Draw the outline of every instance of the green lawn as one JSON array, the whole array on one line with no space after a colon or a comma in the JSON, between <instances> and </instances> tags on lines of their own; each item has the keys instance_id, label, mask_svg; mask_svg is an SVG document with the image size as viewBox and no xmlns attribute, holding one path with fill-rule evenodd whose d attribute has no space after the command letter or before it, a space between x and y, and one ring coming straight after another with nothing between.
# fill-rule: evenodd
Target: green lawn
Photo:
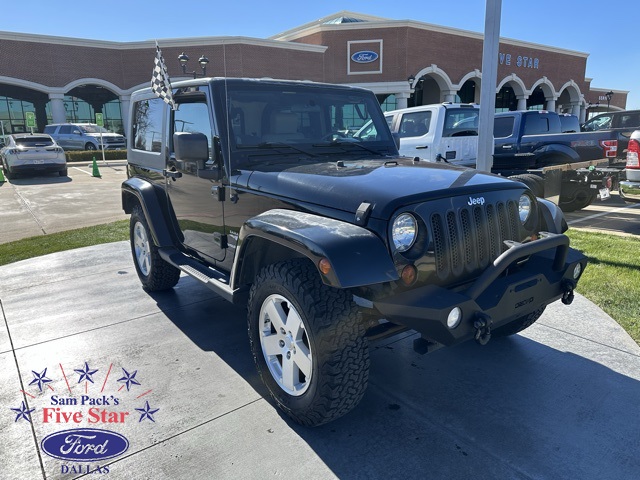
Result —
<instances>
[{"instance_id":1,"label":"green lawn","mask_svg":"<svg viewBox=\"0 0 640 480\"><path fill-rule=\"evenodd\" d=\"M567 233L571 240L571 246L583 252L589 259L589 263L577 287L577 291L600 307L619 323L631 336L634 340L640 344L640 239L636 237L627 237L576 230L571 230Z\"/></svg>"},{"instance_id":2,"label":"green lawn","mask_svg":"<svg viewBox=\"0 0 640 480\"><path fill-rule=\"evenodd\" d=\"M125 240L129 239L129 220L123 220L112 223L32 237L0 245L0 266L21 260L56 252L99 244Z\"/></svg>"},{"instance_id":3,"label":"green lawn","mask_svg":"<svg viewBox=\"0 0 640 480\"><path fill-rule=\"evenodd\" d=\"M599 306L620 324L636 342L640 343L640 239L636 237L626 237L573 230L568 231L573 246L589 257L589 264L576 290ZM107 224L29 238L0 245L0 265L6 264L29 258L66 250L87 246L129 239L128 219Z\"/></svg>"}]
</instances>

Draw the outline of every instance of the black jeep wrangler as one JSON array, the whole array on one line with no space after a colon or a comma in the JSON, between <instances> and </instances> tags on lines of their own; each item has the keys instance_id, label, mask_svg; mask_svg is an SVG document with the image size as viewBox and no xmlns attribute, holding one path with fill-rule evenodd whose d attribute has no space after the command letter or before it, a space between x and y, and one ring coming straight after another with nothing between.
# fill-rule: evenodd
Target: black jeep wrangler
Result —
<instances>
[{"instance_id":1,"label":"black jeep wrangler","mask_svg":"<svg viewBox=\"0 0 640 480\"><path fill-rule=\"evenodd\" d=\"M315 426L337 418L356 406L366 390L369 369L368 340L412 328L422 335L413 344L421 352L475 338L484 345L492 336L511 335L535 323L549 303L560 299L568 305L587 260L570 247L562 212L553 204L537 198L521 183L472 170L422 162L401 157L374 94L363 89L306 82L217 78L192 80L174 85L175 110L147 89L132 94L128 140L128 179L122 185L122 206L131 217L131 245L135 266L144 288L150 292L174 287L183 272L199 280L230 302L248 305L249 340L257 368L277 405L298 423Z\"/></svg>"}]
</instances>

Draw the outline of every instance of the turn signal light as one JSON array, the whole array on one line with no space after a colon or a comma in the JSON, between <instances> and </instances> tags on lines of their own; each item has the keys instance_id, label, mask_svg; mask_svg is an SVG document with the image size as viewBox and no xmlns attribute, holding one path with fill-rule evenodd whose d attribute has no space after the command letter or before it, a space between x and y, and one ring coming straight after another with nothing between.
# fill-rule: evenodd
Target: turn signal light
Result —
<instances>
[{"instance_id":1,"label":"turn signal light","mask_svg":"<svg viewBox=\"0 0 640 480\"><path fill-rule=\"evenodd\" d=\"M406 265L402 270L401 275L401 279L403 283L407 286L413 285L417 279L417 270L415 266L411 265Z\"/></svg>"},{"instance_id":2,"label":"turn signal light","mask_svg":"<svg viewBox=\"0 0 640 480\"><path fill-rule=\"evenodd\" d=\"M323 258L319 261L318 266L320 271L325 275L329 274L329 273L332 269L331 265L328 259L327 258Z\"/></svg>"}]
</instances>

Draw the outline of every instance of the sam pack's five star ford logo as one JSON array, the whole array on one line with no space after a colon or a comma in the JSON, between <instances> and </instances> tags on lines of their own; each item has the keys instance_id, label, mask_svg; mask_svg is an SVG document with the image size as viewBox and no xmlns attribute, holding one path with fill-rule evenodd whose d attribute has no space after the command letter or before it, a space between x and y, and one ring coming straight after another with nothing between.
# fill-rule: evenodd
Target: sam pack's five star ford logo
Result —
<instances>
[{"instance_id":1,"label":"sam pack's five star ford logo","mask_svg":"<svg viewBox=\"0 0 640 480\"><path fill-rule=\"evenodd\" d=\"M144 389L137 375L139 371L121 367L121 375L113 375L113 363L107 369L95 368L85 361L83 366L73 369L74 374L68 375L61 363L52 369L48 367L31 371L32 377L26 388L20 391L24 398L20 405L9 409L16 415L14 422L40 423L44 426L62 426L67 427L44 436L40 444L41 450L50 457L63 461L59 472L66 474L109 473L109 466L99 463L123 455L129 448L129 440L120 433L100 427L116 428L130 422L153 424L157 420L153 417L161 410L150 403L148 395L152 393L153 389Z\"/></svg>"}]
</instances>

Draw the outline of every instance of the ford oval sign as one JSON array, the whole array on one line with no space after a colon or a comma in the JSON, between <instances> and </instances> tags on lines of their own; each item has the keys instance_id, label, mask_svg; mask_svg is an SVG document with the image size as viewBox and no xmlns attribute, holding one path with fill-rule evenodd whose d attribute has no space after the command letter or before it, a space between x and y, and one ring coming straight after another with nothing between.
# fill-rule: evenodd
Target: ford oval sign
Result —
<instances>
[{"instance_id":1,"label":"ford oval sign","mask_svg":"<svg viewBox=\"0 0 640 480\"><path fill-rule=\"evenodd\" d=\"M106 430L96 429L72 429L53 433L45 437L41 443L42 450L50 456L62 460L82 462L89 462L100 461L116 457L126 452L129 446L129 442L123 435Z\"/></svg>"},{"instance_id":2,"label":"ford oval sign","mask_svg":"<svg viewBox=\"0 0 640 480\"><path fill-rule=\"evenodd\" d=\"M378 59L379 55L375 52L371 51L361 51L354 53L351 57L352 60L357 63L369 63L373 62Z\"/></svg>"}]
</instances>

